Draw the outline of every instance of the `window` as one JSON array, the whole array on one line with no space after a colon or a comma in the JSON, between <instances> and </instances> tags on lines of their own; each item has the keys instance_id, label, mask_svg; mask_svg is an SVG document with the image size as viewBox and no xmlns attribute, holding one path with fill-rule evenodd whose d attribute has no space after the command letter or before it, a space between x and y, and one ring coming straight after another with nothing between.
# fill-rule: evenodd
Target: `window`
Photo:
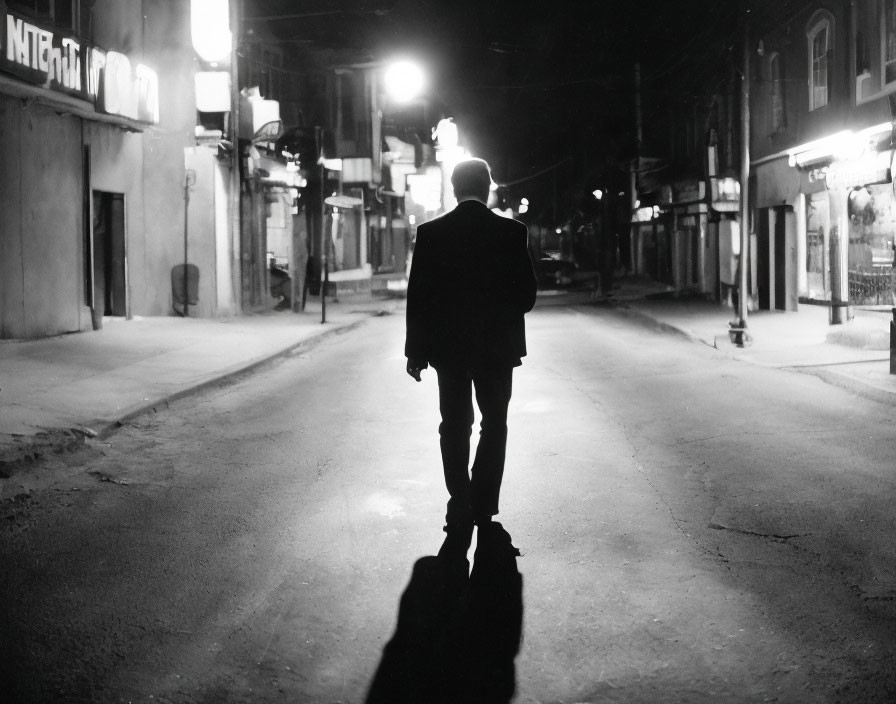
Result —
<instances>
[{"instance_id":1,"label":"window","mask_svg":"<svg viewBox=\"0 0 896 704\"><path fill-rule=\"evenodd\" d=\"M75 19L78 15L79 0L12 0L7 3L10 9L33 18L38 21L47 21L63 29L76 30Z\"/></svg>"},{"instance_id":2,"label":"window","mask_svg":"<svg viewBox=\"0 0 896 704\"><path fill-rule=\"evenodd\" d=\"M888 84L896 81L896 0L884 0L883 34L884 83Z\"/></svg>"},{"instance_id":3,"label":"window","mask_svg":"<svg viewBox=\"0 0 896 704\"><path fill-rule=\"evenodd\" d=\"M831 32L832 22L826 18L822 18L811 24L808 36L809 76L809 110L815 110L828 104L829 96L829 65L832 42Z\"/></svg>"},{"instance_id":4,"label":"window","mask_svg":"<svg viewBox=\"0 0 896 704\"><path fill-rule=\"evenodd\" d=\"M783 130L786 124L785 119L784 92L783 89L782 66L782 61L779 53L772 53L769 58L770 109L771 129L773 133Z\"/></svg>"}]
</instances>

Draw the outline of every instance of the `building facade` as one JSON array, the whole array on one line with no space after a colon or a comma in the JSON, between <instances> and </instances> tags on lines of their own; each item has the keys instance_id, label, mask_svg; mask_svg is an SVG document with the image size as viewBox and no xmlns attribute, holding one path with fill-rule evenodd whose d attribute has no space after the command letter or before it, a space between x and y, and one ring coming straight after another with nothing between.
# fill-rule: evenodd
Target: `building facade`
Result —
<instances>
[{"instance_id":1,"label":"building facade","mask_svg":"<svg viewBox=\"0 0 896 704\"><path fill-rule=\"evenodd\" d=\"M892 304L896 211L892 178L894 103L896 92L896 4L888 0L815 2L791 12L782 12L757 37L756 89L752 94L752 168L756 287L759 308L795 310L799 302L823 302L832 306L832 322L842 322L847 305Z\"/></svg>"},{"instance_id":2,"label":"building facade","mask_svg":"<svg viewBox=\"0 0 896 704\"><path fill-rule=\"evenodd\" d=\"M139 0L43 1L0 2L0 222L0 337L33 338L101 327L103 316L132 317L172 313L172 267L184 259L184 149L195 145L194 54L190 43L189 2L146 3ZM199 300L214 301L204 288L216 285L213 271L200 280Z\"/></svg>"}]
</instances>

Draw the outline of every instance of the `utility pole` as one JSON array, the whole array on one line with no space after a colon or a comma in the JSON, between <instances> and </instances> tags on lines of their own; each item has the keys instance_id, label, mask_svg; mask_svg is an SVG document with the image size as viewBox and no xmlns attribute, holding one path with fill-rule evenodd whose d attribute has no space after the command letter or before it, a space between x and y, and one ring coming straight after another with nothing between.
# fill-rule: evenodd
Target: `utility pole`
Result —
<instances>
[{"instance_id":1,"label":"utility pole","mask_svg":"<svg viewBox=\"0 0 896 704\"><path fill-rule=\"evenodd\" d=\"M321 324L326 323L326 289L328 282L328 244L325 233L326 218L325 214L326 208L325 201L326 195L325 191L326 169L324 164L323 133L322 127L317 126L315 130L316 146L317 151L320 187L318 204L320 221L318 240L319 244L320 268L319 272L321 305Z\"/></svg>"},{"instance_id":2,"label":"utility pole","mask_svg":"<svg viewBox=\"0 0 896 704\"><path fill-rule=\"evenodd\" d=\"M641 99L641 70L640 63L636 62L634 66L634 100L635 134L635 154L631 164L629 184L629 194L630 198L629 207L629 263L631 273L640 273L640 248L638 240L640 236L637 223L632 222L634 213L637 207L638 200L637 185L637 175L640 165L640 160L643 148L643 129Z\"/></svg>"},{"instance_id":3,"label":"utility pole","mask_svg":"<svg viewBox=\"0 0 896 704\"><path fill-rule=\"evenodd\" d=\"M748 306L749 242L750 219L749 206L750 148L750 58L749 7L743 14L743 62L741 82L741 153L740 176L740 251L738 285L739 289L737 319L731 326L733 341L739 346L743 346L744 342L743 338L747 325Z\"/></svg>"},{"instance_id":4,"label":"utility pole","mask_svg":"<svg viewBox=\"0 0 896 704\"><path fill-rule=\"evenodd\" d=\"M244 247L242 234L241 191L240 164L241 159L239 142L240 101L238 58L241 16L241 0L230 0L231 53L230 58L230 88L231 92L230 133L232 141L231 150L230 193L231 246L236 254L236 265L233 269L233 285L238 296L240 311L247 300L243 267Z\"/></svg>"}]
</instances>

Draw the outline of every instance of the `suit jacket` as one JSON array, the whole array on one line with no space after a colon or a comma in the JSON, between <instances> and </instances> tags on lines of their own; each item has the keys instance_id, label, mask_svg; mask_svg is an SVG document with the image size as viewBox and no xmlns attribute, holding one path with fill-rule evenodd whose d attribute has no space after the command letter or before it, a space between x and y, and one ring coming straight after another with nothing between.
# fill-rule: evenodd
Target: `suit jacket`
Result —
<instances>
[{"instance_id":1,"label":"suit jacket","mask_svg":"<svg viewBox=\"0 0 896 704\"><path fill-rule=\"evenodd\" d=\"M423 360L435 365L457 363L466 365L485 363L519 365L526 354L524 314L533 308L536 297L536 279L528 248L528 233L524 223L494 215L481 201L463 201L452 211L418 227L407 292L405 356Z\"/></svg>"}]
</instances>

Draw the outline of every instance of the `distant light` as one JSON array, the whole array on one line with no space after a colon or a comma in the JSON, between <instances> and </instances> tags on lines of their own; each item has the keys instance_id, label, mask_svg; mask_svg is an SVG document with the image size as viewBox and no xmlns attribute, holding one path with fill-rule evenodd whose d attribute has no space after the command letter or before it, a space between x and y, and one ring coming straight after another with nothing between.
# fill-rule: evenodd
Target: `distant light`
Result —
<instances>
[{"instance_id":1,"label":"distant light","mask_svg":"<svg viewBox=\"0 0 896 704\"><path fill-rule=\"evenodd\" d=\"M229 0L191 0L191 34L193 46L202 59L214 65L229 57L231 49L232 38L229 25Z\"/></svg>"},{"instance_id":2,"label":"distant light","mask_svg":"<svg viewBox=\"0 0 896 704\"><path fill-rule=\"evenodd\" d=\"M562 234L562 229L560 228L558 228L555 230L556 234Z\"/></svg>"},{"instance_id":3,"label":"distant light","mask_svg":"<svg viewBox=\"0 0 896 704\"><path fill-rule=\"evenodd\" d=\"M194 76L197 109L202 112L228 112L231 106L230 73L226 71L198 71Z\"/></svg>"},{"instance_id":4,"label":"distant light","mask_svg":"<svg viewBox=\"0 0 896 704\"><path fill-rule=\"evenodd\" d=\"M385 73L385 86L390 96L399 103L409 102L415 98L422 92L424 85L424 75L422 69L417 65L408 61L402 61L392 64Z\"/></svg>"},{"instance_id":5,"label":"distant light","mask_svg":"<svg viewBox=\"0 0 896 704\"><path fill-rule=\"evenodd\" d=\"M592 192L592 193L597 200L601 200L603 196L603 192L601 189L597 189Z\"/></svg>"},{"instance_id":6,"label":"distant light","mask_svg":"<svg viewBox=\"0 0 896 704\"><path fill-rule=\"evenodd\" d=\"M528 212L529 207L526 203L522 203L519 207L518 212L521 214Z\"/></svg>"},{"instance_id":7,"label":"distant light","mask_svg":"<svg viewBox=\"0 0 896 704\"><path fill-rule=\"evenodd\" d=\"M520 202L521 202L522 205L527 205L527 207L530 203L529 199L525 197L523 197Z\"/></svg>"},{"instance_id":8,"label":"distant light","mask_svg":"<svg viewBox=\"0 0 896 704\"><path fill-rule=\"evenodd\" d=\"M416 217L413 213L408 216L408 221L410 225L415 225L416 223Z\"/></svg>"},{"instance_id":9,"label":"distant light","mask_svg":"<svg viewBox=\"0 0 896 704\"><path fill-rule=\"evenodd\" d=\"M332 171L343 171L343 160L340 158L321 158L318 163L323 165L325 169ZM335 193L332 195L336 195Z\"/></svg>"},{"instance_id":10,"label":"distant light","mask_svg":"<svg viewBox=\"0 0 896 704\"><path fill-rule=\"evenodd\" d=\"M449 117L441 119L432 133L437 142L438 148L443 149L452 149L458 147L458 130L457 125L453 122L453 118Z\"/></svg>"}]
</instances>

